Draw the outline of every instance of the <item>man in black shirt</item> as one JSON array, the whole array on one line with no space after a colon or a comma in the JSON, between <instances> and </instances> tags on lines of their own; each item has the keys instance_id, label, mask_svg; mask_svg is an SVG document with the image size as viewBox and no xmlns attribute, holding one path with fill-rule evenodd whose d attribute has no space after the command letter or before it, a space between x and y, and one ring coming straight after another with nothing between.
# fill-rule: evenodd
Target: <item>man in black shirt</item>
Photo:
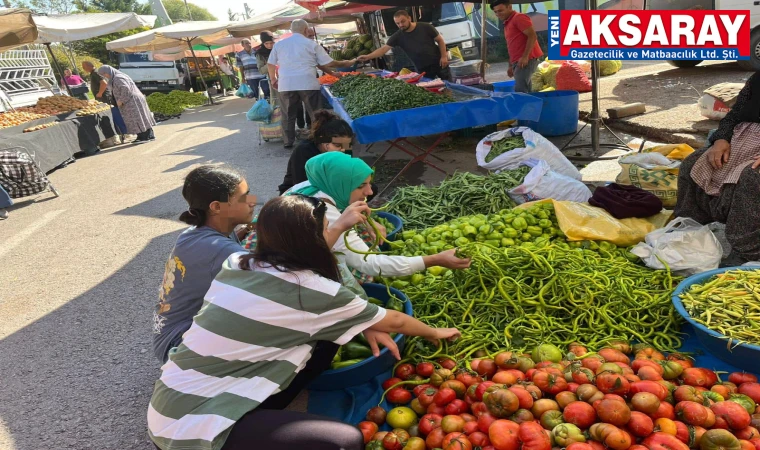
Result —
<instances>
[{"instance_id":1,"label":"man in black shirt","mask_svg":"<svg viewBox=\"0 0 760 450\"><path fill-rule=\"evenodd\" d=\"M110 104L110 93L107 89L107 83L96 71L92 62L88 61L82 62L82 68L90 75L90 89L95 99L106 104Z\"/></svg>"},{"instance_id":2,"label":"man in black shirt","mask_svg":"<svg viewBox=\"0 0 760 450\"><path fill-rule=\"evenodd\" d=\"M433 78L450 79L448 68L449 60L445 41L441 34L431 24L420 22L412 22L408 12L404 10L399 10L394 15L394 20L399 30L390 37L385 45L371 53L357 58L358 61L365 61L381 57L394 47L401 47L413 62L418 73L425 72L427 78Z\"/></svg>"}]
</instances>

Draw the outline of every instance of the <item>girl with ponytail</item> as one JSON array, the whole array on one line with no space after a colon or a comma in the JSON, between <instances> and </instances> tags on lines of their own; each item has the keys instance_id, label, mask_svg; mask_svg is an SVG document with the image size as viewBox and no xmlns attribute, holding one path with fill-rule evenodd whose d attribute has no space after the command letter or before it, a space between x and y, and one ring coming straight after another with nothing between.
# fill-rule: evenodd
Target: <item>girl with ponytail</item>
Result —
<instances>
[{"instance_id":1,"label":"girl with ponytail","mask_svg":"<svg viewBox=\"0 0 760 450\"><path fill-rule=\"evenodd\" d=\"M279 187L281 195L293 186L307 180L305 168L306 162L313 157L326 152L345 152L351 149L354 133L349 124L328 110L319 110L314 115L314 120L310 132L309 139L300 142L291 155L283 182Z\"/></svg>"},{"instance_id":2,"label":"girl with ponytail","mask_svg":"<svg viewBox=\"0 0 760 450\"><path fill-rule=\"evenodd\" d=\"M256 197L250 194L248 185L241 173L231 167L205 165L192 170L185 179L182 194L188 205L188 209L180 215L179 219L191 226L179 236L165 267L165 273L159 295L159 302L154 313L153 329L154 333L153 346L155 356L162 362L166 361L169 351L181 343L183 333L189 329L193 319L203 305L203 298L226 259L232 254L243 250L239 240L242 234L246 233L252 220ZM240 225L247 225L236 233L235 229Z\"/></svg>"}]
</instances>

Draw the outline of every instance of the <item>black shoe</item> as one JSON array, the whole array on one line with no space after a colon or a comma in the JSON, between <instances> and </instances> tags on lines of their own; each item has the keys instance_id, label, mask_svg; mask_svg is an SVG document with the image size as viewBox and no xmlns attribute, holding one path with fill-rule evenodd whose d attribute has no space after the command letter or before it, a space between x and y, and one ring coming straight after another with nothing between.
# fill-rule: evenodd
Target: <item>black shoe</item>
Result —
<instances>
[{"instance_id":1,"label":"black shoe","mask_svg":"<svg viewBox=\"0 0 760 450\"><path fill-rule=\"evenodd\" d=\"M287 149L292 149L294 146L294 144L284 144L284 148Z\"/></svg>"}]
</instances>

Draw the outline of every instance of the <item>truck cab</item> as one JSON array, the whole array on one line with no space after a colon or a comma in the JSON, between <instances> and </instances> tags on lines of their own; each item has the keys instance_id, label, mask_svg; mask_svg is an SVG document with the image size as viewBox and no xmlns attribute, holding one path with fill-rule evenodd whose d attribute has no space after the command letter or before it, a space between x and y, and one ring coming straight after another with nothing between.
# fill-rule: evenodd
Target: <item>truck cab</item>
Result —
<instances>
[{"instance_id":1,"label":"truck cab","mask_svg":"<svg viewBox=\"0 0 760 450\"><path fill-rule=\"evenodd\" d=\"M756 0L649 0L647 3L647 9L656 10L686 10L693 9L716 10L750 10L750 51L751 59L737 62L744 69L749 70L760 71L760 1ZM672 65L680 68L689 67L693 67L701 63L701 60L680 60L676 61L667 61Z\"/></svg>"},{"instance_id":2,"label":"truck cab","mask_svg":"<svg viewBox=\"0 0 760 450\"><path fill-rule=\"evenodd\" d=\"M151 52L141 52L139 53L118 53L119 70L128 75L135 83L140 91L147 95L154 92L167 92L182 88L182 81L175 62L169 61L154 61Z\"/></svg>"},{"instance_id":3,"label":"truck cab","mask_svg":"<svg viewBox=\"0 0 760 450\"><path fill-rule=\"evenodd\" d=\"M406 8L388 8L366 13L363 18L373 38L375 45L379 47L385 44L390 36L398 30L393 18L394 13L402 9L406 9L415 21L431 23L443 37L449 49L459 47L465 60L479 59L480 53L475 43L473 26L467 15L463 2L449 2L431 6L425 6ZM396 71L403 67L415 68L401 48L395 47L386 57L386 66Z\"/></svg>"}]
</instances>

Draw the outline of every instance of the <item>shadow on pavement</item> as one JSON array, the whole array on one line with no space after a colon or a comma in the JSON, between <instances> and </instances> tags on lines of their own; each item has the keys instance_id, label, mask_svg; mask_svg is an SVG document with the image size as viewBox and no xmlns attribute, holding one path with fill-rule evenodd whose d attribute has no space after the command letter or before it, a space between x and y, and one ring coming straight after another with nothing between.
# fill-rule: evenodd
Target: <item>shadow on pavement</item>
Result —
<instances>
[{"instance_id":1,"label":"shadow on pavement","mask_svg":"<svg viewBox=\"0 0 760 450\"><path fill-rule=\"evenodd\" d=\"M19 330L0 341L0 374L2 397L0 404L0 423L7 427L17 450L68 449L152 449L146 434L146 409L160 365L152 356L152 314L163 272L163 265L180 231L155 237L130 261L99 284L51 313ZM33 384L27 379L35 372ZM48 405L46 410L39 409L41 404Z\"/></svg>"}]
</instances>

